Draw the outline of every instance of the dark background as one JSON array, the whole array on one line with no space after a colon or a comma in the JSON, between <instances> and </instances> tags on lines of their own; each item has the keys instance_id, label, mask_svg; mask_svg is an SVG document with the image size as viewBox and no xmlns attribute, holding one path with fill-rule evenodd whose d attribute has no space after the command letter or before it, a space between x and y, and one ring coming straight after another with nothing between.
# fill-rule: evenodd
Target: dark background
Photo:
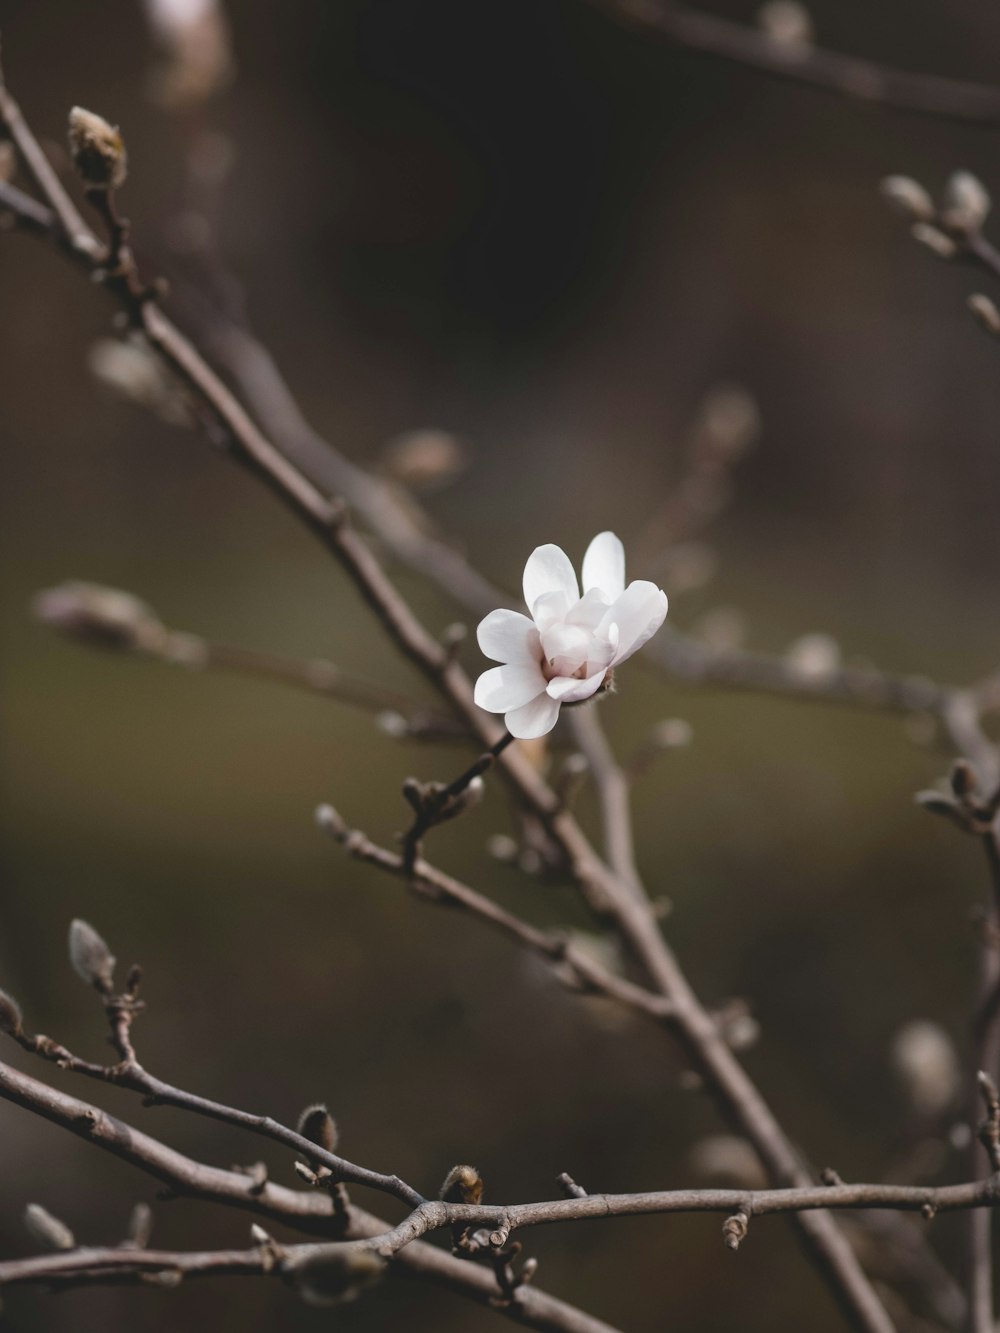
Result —
<instances>
[{"instance_id":1,"label":"dark background","mask_svg":"<svg viewBox=\"0 0 1000 1333\"><path fill-rule=\"evenodd\" d=\"M611 526L628 542L682 469L683 434L705 391L722 379L747 385L763 415L761 444L739 469L737 502L710 533L720 564L710 586L672 601L673 622L689 629L715 607L739 607L752 646L779 652L805 632L828 631L849 659L964 682L996 664L1000 386L996 350L963 309L983 281L916 248L876 194L880 177L901 170L937 189L957 166L996 184L998 132L861 106L656 44L576 0L282 0L229 6L240 76L210 113L238 153L220 219L222 250L247 287L252 317L316 425L353 459L372 465L399 431L440 426L463 439L471 466L429 504L487 575L515 589L530 547L555 540L578 559L593 532ZM323 842L310 813L324 799L383 842L405 824L400 780L457 772L455 751L403 750L346 707L251 681L190 675L58 642L27 614L34 591L73 576L134 590L177 626L252 646L318 656L420 694L336 569L270 498L193 436L112 397L86 370L87 347L110 328L106 300L43 245L1 237L0 558L3 717L0 984L21 999L28 1024L97 1059L104 1053L101 1013L66 963L65 928L81 914L148 972L139 1051L148 1068L193 1090L291 1121L308 1101L325 1098L341 1124L346 1155L432 1190L456 1160L480 1165L492 1200L548 1198L562 1169L596 1190L692 1184L691 1146L721 1126L711 1104L678 1088L679 1065L658 1035L565 993L532 961L462 918L429 910ZM795 1141L850 1180L884 1177L910 1129L888 1058L893 1035L909 1017L931 1017L964 1040L975 951L970 914L987 890L976 848L911 801L945 766L892 718L680 688L636 663L601 714L620 752L665 716L689 720L694 744L665 758L635 792L639 858L652 890L675 901L668 934L705 999L748 995L764 1028L748 1063ZM536 1231L539 1283L629 1330L839 1329L840 1317L782 1221L759 1222L737 1257L722 1250L718 1218L641 1218ZM0 9L7 76L37 132L60 144L68 106L79 102L122 124L132 163L125 199L146 269L169 273L176 261L164 236L183 181L175 120L147 97L151 46L136 3L7 2ZM20 1214L33 1199L64 1218L86 1242L115 1243L147 1179L17 1109L2 1105L1 1252L29 1253ZM9 1293L6 1320L15 1330L329 1327L332 1314L303 1307L282 1287L227 1280L179 1289ZM1000 20L979 3L821 3L811 7L823 44L911 69L995 80ZM523 881L484 854L487 836L507 826L503 796L493 788L479 812L436 836L436 860L537 921L588 927L570 890ZM257 1140L43 1071L199 1157L224 1164L267 1158L275 1180L292 1181L291 1157ZM388 1284L335 1316L340 1329L489 1330L499 1317L420 1287ZM244 1244L247 1220L201 1204L154 1204L162 1246ZM456 611L405 570L399 581L437 631ZM957 1225L942 1219L934 1233L953 1258ZM750 23L753 3L713 6Z\"/></svg>"}]
</instances>

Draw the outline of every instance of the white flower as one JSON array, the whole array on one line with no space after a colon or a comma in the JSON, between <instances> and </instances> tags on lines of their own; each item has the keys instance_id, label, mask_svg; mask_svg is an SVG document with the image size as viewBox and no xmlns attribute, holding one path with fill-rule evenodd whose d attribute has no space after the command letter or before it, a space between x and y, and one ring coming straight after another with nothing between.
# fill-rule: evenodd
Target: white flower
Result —
<instances>
[{"instance_id":1,"label":"white flower","mask_svg":"<svg viewBox=\"0 0 1000 1333\"><path fill-rule=\"evenodd\" d=\"M649 581L635 581L624 587L624 547L615 534L605 531L591 541L582 564L583 597L571 561L559 547L551 544L536 548L525 566L523 589L531 617L503 608L489 613L478 626L477 638L484 655L502 664L481 674L475 686L475 702L488 712L504 712L507 729L517 739L532 739L548 733L555 725L561 704L578 702L592 696L601 687L611 669L641 648L663 623L667 610L667 595Z\"/></svg>"}]
</instances>

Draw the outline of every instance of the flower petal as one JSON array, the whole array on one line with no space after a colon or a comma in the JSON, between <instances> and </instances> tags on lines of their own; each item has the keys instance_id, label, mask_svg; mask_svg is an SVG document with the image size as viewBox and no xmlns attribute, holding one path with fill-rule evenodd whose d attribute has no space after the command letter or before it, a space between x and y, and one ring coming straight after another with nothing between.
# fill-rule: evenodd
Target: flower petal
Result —
<instances>
[{"instance_id":1,"label":"flower petal","mask_svg":"<svg viewBox=\"0 0 1000 1333\"><path fill-rule=\"evenodd\" d=\"M606 531L597 535L591 542L585 554L582 568L584 593L597 589L604 595L607 601L612 602L622 595L625 588L625 557L623 544L613 532Z\"/></svg>"},{"instance_id":2,"label":"flower petal","mask_svg":"<svg viewBox=\"0 0 1000 1333\"><path fill-rule=\"evenodd\" d=\"M580 598L580 592L575 572L567 555L555 544L547 544L534 549L526 564L523 581L524 598L529 610L534 610L535 603L546 593L561 592L565 594L570 605Z\"/></svg>"},{"instance_id":3,"label":"flower petal","mask_svg":"<svg viewBox=\"0 0 1000 1333\"><path fill-rule=\"evenodd\" d=\"M489 712L504 712L510 709L516 709L530 701L545 690L545 680L538 663L503 665L487 670L477 680L474 693L475 704Z\"/></svg>"},{"instance_id":4,"label":"flower petal","mask_svg":"<svg viewBox=\"0 0 1000 1333\"><path fill-rule=\"evenodd\" d=\"M618 647L613 660L614 665L624 661L646 643L662 624L667 612L667 598L664 592L648 581L634 581L607 611L598 633L610 634L612 625L618 626L619 636Z\"/></svg>"},{"instance_id":5,"label":"flower petal","mask_svg":"<svg viewBox=\"0 0 1000 1333\"><path fill-rule=\"evenodd\" d=\"M505 724L512 735L518 739L534 739L548 733L554 726L558 717L560 705L543 691L538 697L520 707L507 712L505 716Z\"/></svg>"},{"instance_id":6,"label":"flower petal","mask_svg":"<svg viewBox=\"0 0 1000 1333\"><path fill-rule=\"evenodd\" d=\"M542 653L556 675L572 676L588 659L588 651L593 641L593 634L583 627L570 625L563 622L557 622L543 632L540 639Z\"/></svg>"},{"instance_id":7,"label":"flower petal","mask_svg":"<svg viewBox=\"0 0 1000 1333\"><path fill-rule=\"evenodd\" d=\"M538 598L532 608L532 617L537 628L543 632L554 623L561 622L566 618L570 603L565 593L560 590L543 594Z\"/></svg>"},{"instance_id":8,"label":"flower petal","mask_svg":"<svg viewBox=\"0 0 1000 1333\"><path fill-rule=\"evenodd\" d=\"M540 654L537 632L532 621L521 613L505 609L498 609L488 614L480 623L477 630L477 639L481 650L486 657L502 663L525 662L536 659Z\"/></svg>"},{"instance_id":9,"label":"flower petal","mask_svg":"<svg viewBox=\"0 0 1000 1333\"><path fill-rule=\"evenodd\" d=\"M592 588L577 602L566 610L564 617L567 624L580 625L590 630L594 630L604 617L609 604L615 598L607 598L598 588Z\"/></svg>"},{"instance_id":10,"label":"flower petal","mask_svg":"<svg viewBox=\"0 0 1000 1333\"><path fill-rule=\"evenodd\" d=\"M556 677L549 681L545 691L549 697L557 700L561 703L577 702L590 697L598 690L607 673L607 668L603 668L584 680L567 677Z\"/></svg>"}]
</instances>

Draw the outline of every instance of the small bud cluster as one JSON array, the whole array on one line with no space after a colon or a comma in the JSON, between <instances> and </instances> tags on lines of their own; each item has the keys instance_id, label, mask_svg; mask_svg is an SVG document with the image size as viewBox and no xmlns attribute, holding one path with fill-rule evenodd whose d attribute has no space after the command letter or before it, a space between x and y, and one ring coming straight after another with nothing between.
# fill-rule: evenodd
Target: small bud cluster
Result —
<instances>
[{"instance_id":1,"label":"small bud cluster","mask_svg":"<svg viewBox=\"0 0 1000 1333\"><path fill-rule=\"evenodd\" d=\"M980 234L993 206L990 194L981 180L969 171L961 170L952 174L946 184L939 207L924 187L914 179L900 175L889 176L882 181L881 190L883 195L911 225L911 237L942 259L950 260L966 255L982 258L987 244ZM1000 310L990 298L980 292L968 297L968 309L990 336L1000 337Z\"/></svg>"}]
</instances>

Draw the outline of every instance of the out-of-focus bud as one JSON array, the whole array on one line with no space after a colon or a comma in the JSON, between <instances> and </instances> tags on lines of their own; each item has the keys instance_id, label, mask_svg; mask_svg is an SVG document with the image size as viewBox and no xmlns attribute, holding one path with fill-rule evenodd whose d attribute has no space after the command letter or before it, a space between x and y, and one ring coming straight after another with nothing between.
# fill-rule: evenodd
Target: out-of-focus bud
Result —
<instances>
[{"instance_id":1,"label":"out-of-focus bud","mask_svg":"<svg viewBox=\"0 0 1000 1333\"><path fill-rule=\"evenodd\" d=\"M903 175L890 175L882 180L880 190L883 196L896 210L910 221L928 223L933 221L936 211L930 194L918 181Z\"/></svg>"},{"instance_id":2,"label":"out-of-focus bud","mask_svg":"<svg viewBox=\"0 0 1000 1333\"><path fill-rule=\"evenodd\" d=\"M267 1246L273 1243L273 1239L270 1234L262 1227L255 1223L250 1226L250 1233L251 1239L255 1245L262 1246Z\"/></svg>"},{"instance_id":3,"label":"out-of-focus bud","mask_svg":"<svg viewBox=\"0 0 1000 1333\"><path fill-rule=\"evenodd\" d=\"M70 1228L40 1205L32 1203L26 1206L24 1217L25 1226L34 1240L48 1249L55 1250L69 1250L75 1248L76 1240Z\"/></svg>"},{"instance_id":4,"label":"out-of-focus bud","mask_svg":"<svg viewBox=\"0 0 1000 1333\"><path fill-rule=\"evenodd\" d=\"M900 1029L893 1040L891 1050L891 1064L905 1095L919 1116L929 1118L943 1114L953 1105L961 1091L962 1079L958 1057L950 1037L939 1025L927 1020L914 1020Z\"/></svg>"},{"instance_id":5,"label":"out-of-focus bud","mask_svg":"<svg viewBox=\"0 0 1000 1333\"><path fill-rule=\"evenodd\" d=\"M134 337L128 341L109 338L99 339L90 346L87 359L89 370L101 384L126 401L152 411L169 424L191 426L192 415L182 391L144 341Z\"/></svg>"},{"instance_id":6,"label":"out-of-focus bud","mask_svg":"<svg viewBox=\"0 0 1000 1333\"><path fill-rule=\"evenodd\" d=\"M1000 311L992 300L984 294L976 293L969 296L967 303L969 309L980 324L987 332L996 337L1000 337Z\"/></svg>"},{"instance_id":7,"label":"out-of-focus bud","mask_svg":"<svg viewBox=\"0 0 1000 1333\"><path fill-rule=\"evenodd\" d=\"M384 448L382 460L384 473L394 480L414 490L425 491L437 489L446 484L466 468L468 460L460 442L452 435L444 431L425 429L406 433L389 442Z\"/></svg>"},{"instance_id":8,"label":"out-of-focus bud","mask_svg":"<svg viewBox=\"0 0 1000 1333\"><path fill-rule=\"evenodd\" d=\"M297 1126L298 1133L329 1153L335 1152L339 1137L336 1124L325 1105L317 1103L307 1107L300 1115Z\"/></svg>"},{"instance_id":9,"label":"out-of-focus bud","mask_svg":"<svg viewBox=\"0 0 1000 1333\"><path fill-rule=\"evenodd\" d=\"M715 453L724 455L730 462L741 456L754 444L759 435L761 422L756 400L741 385L724 383L715 386L707 393L700 408L699 421L700 429L710 442Z\"/></svg>"},{"instance_id":10,"label":"out-of-focus bud","mask_svg":"<svg viewBox=\"0 0 1000 1333\"><path fill-rule=\"evenodd\" d=\"M317 1306L331 1306L353 1301L383 1276L386 1268L386 1261L371 1250L357 1248L354 1244L346 1243L342 1245L328 1245L311 1255L295 1268L295 1284L305 1303Z\"/></svg>"},{"instance_id":11,"label":"out-of-focus bud","mask_svg":"<svg viewBox=\"0 0 1000 1333\"><path fill-rule=\"evenodd\" d=\"M666 750L686 747L691 743L693 736L693 730L690 723L686 720L681 718L670 718L663 720L655 725L650 732L649 739L657 748Z\"/></svg>"},{"instance_id":12,"label":"out-of-focus bud","mask_svg":"<svg viewBox=\"0 0 1000 1333\"><path fill-rule=\"evenodd\" d=\"M105 941L95 929L82 919L72 920L69 932L69 954L72 965L78 974L85 982L106 995L112 990L115 959Z\"/></svg>"},{"instance_id":13,"label":"out-of-focus bud","mask_svg":"<svg viewBox=\"0 0 1000 1333\"><path fill-rule=\"evenodd\" d=\"M0 990L0 1031L14 1037L21 1035L23 1028L23 1021L20 1007L17 1003L7 992Z\"/></svg>"},{"instance_id":14,"label":"out-of-focus bud","mask_svg":"<svg viewBox=\"0 0 1000 1333\"><path fill-rule=\"evenodd\" d=\"M821 633L814 633L800 637L789 648L786 660L796 675L806 680L822 680L833 674L841 664L841 655L839 646L831 636Z\"/></svg>"},{"instance_id":15,"label":"out-of-focus bud","mask_svg":"<svg viewBox=\"0 0 1000 1333\"><path fill-rule=\"evenodd\" d=\"M784 47L792 49L807 49L813 44L815 35L811 18L807 10L795 0L769 0L759 10L757 16L758 27L773 41Z\"/></svg>"},{"instance_id":16,"label":"out-of-focus bud","mask_svg":"<svg viewBox=\"0 0 1000 1333\"><path fill-rule=\"evenodd\" d=\"M715 1011L713 1015L720 1032L730 1049L737 1051L743 1051L752 1048L760 1038L761 1028L759 1023L752 1013L746 999L734 998Z\"/></svg>"},{"instance_id":17,"label":"out-of-focus bud","mask_svg":"<svg viewBox=\"0 0 1000 1333\"><path fill-rule=\"evenodd\" d=\"M151 95L165 105L176 109L194 105L226 87L235 72L230 32L220 0L145 0L147 17L163 52L164 62L151 79Z\"/></svg>"},{"instance_id":18,"label":"out-of-focus bud","mask_svg":"<svg viewBox=\"0 0 1000 1333\"><path fill-rule=\"evenodd\" d=\"M949 226L965 231L979 231L991 210L991 197L980 179L968 171L958 171L949 178L944 191L944 220Z\"/></svg>"},{"instance_id":19,"label":"out-of-focus bud","mask_svg":"<svg viewBox=\"0 0 1000 1333\"><path fill-rule=\"evenodd\" d=\"M31 604L34 615L43 623L69 636L101 647L143 651L162 646L166 633L166 629L147 605L129 593L89 583L74 581L40 592Z\"/></svg>"},{"instance_id":20,"label":"out-of-focus bud","mask_svg":"<svg viewBox=\"0 0 1000 1333\"><path fill-rule=\"evenodd\" d=\"M113 190L121 187L127 175L127 159L124 141L118 129L100 116L81 107L73 107L69 115L68 141L72 160L85 186L94 190Z\"/></svg>"},{"instance_id":21,"label":"out-of-focus bud","mask_svg":"<svg viewBox=\"0 0 1000 1333\"><path fill-rule=\"evenodd\" d=\"M955 796L960 799L974 795L977 787L977 776L974 767L967 760L959 759L953 764L949 779L952 790Z\"/></svg>"},{"instance_id":22,"label":"out-of-focus bud","mask_svg":"<svg viewBox=\"0 0 1000 1333\"><path fill-rule=\"evenodd\" d=\"M452 1168L442 1184L438 1197L445 1203L479 1204L483 1198L484 1182L477 1169L465 1163Z\"/></svg>"},{"instance_id":23,"label":"out-of-focus bud","mask_svg":"<svg viewBox=\"0 0 1000 1333\"><path fill-rule=\"evenodd\" d=\"M489 837L486 845L487 853L496 860L508 864L516 862L520 849L518 842L507 834L497 834Z\"/></svg>"},{"instance_id":24,"label":"out-of-focus bud","mask_svg":"<svg viewBox=\"0 0 1000 1333\"><path fill-rule=\"evenodd\" d=\"M151 1208L144 1202L137 1202L132 1210L127 1227L125 1245L129 1248L143 1249L147 1247L152 1234L154 1220Z\"/></svg>"},{"instance_id":25,"label":"out-of-focus bud","mask_svg":"<svg viewBox=\"0 0 1000 1333\"><path fill-rule=\"evenodd\" d=\"M691 1167L698 1177L711 1186L756 1189L766 1187L767 1176L754 1150L745 1139L730 1135L715 1135L703 1139L694 1146L689 1159Z\"/></svg>"},{"instance_id":26,"label":"out-of-focus bud","mask_svg":"<svg viewBox=\"0 0 1000 1333\"><path fill-rule=\"evenodd\" d=\"M958 248L955 242L937 227L918 221L911 229L911 235L915 241L929 249L941 259L951 259L957 254Z\"/></svg>"}]
</instances>

